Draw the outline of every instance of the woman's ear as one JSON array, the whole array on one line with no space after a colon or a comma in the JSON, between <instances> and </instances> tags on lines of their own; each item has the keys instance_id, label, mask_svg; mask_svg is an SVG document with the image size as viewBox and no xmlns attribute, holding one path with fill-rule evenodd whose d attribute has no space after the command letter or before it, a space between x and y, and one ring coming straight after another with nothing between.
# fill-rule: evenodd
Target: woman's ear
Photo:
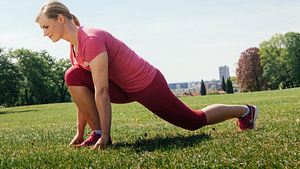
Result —
<instances>
[{"instance_id":1,"label":"woman's ear","mask_svg":"<svg viewBox=\"0 0 300 169\"><path fill-rule=\"evenodd\" d=\"M58 22L63 23L61 24L65 23L65 16L61 14L59 14L57 20L58 18Z\"/></svg>"}]
</instances>

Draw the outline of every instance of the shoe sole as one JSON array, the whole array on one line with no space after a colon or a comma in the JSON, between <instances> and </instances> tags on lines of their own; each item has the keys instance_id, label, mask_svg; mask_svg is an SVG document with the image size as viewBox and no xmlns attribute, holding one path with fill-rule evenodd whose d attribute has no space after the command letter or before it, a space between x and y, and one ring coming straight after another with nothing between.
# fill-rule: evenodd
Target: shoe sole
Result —
<instances>
[{"instance_id":1,"label":"shoe sole","mask_svg":"<svg viewBox=\"0 0 300 169\"><path fill-rule=\"evenodd\" d=\"M254 107L255 113L254 111L253 125L253 129L255 129L256 125L256 118L257 120L259 113L259 109L255 106L251 106Z\"/></svg>"}]
</instances>

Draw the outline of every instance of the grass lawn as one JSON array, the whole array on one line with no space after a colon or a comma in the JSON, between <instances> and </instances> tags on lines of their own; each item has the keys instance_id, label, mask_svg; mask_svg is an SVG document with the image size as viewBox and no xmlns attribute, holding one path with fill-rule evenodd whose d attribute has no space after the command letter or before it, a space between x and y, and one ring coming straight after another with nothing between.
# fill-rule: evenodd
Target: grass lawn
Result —
<instances>
[{"instance_id":1,"label":"grass lawn","mask_svg":"<svg viewBox=\"0 0 300 169\"><path fill-rule=\"evenodd\" d=\"M199 109L207 105L215 103L238 104L256 104L260 109L260 114L257 124L257 129L253 131L238 132L234 120L230 120L220 124L205 127L193 132L184 130L167 123L157 117L137 103L122 105L113 105L112 137L115 143L107 149L102 151L93 151L87 148L75 149L66 147L76 132L76 116L74 103L53 104L5 108L0 108L0 168L259 168L300 168L300 88L287 90L247 93L228 95L217 95L180 98L192 108Z\"/></svg>"}]
</instances>

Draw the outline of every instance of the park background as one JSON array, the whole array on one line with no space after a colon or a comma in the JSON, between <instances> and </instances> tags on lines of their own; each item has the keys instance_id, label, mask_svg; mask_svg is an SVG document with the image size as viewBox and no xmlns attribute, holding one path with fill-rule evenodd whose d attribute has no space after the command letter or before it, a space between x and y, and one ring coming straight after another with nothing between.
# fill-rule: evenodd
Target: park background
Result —
<instances>
[{"instance_id":1,"label":"park background","mask_svg":"<svg viewBox=\"0 0 300 169\"><path fill-rule=\"evenodd\" d=\"M218 79L218 67L224 65L230 66L231 81L238 85L239 91L231 94L226 86L221 89L223 94L212 94L190 97L180 97L181 100L193 109L198 109L214 103L237 104L253 104L259 106L260 112L256 130L237 133L235 120L206 127L192 132L181 129L159 119L138 103L132 103L124 105L113 104L112 137L115 143L103 151L92 151L88 149L73 149L67 146L76 131L76 106L72 103L63 79L65 70L70 66L68 55L69 44L62 41L54 44L47 38L42 37L42 31L34 21L37 13L44 1L32 0L25 1L11 0L9 1L0 1L0 106L0 168L300 168L299 132L300 128L300 91L299 86L300 24L299 20L300 2L296 0L281 1L277 0L254 1L242 0L210 1L188 0L145 1L129 0L105 1L101 0L81 1L62 0L79 19L83 25L104 28L125 42L139 54L162 71L169 83L185 82ZM87 127L86 136L91 131Z\"/></svg>"}]
</instances>

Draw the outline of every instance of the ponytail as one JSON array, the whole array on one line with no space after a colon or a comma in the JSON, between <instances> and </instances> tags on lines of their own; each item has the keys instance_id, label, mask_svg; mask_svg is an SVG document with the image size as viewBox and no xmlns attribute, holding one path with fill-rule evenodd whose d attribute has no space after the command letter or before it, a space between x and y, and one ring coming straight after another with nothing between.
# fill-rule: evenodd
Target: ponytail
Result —
<instances>
[{"instance_id":1,"label":"ponytail","mask_svg":"<svg viewBox=\"0 0 300 169\"><path fill-rule=\"evenodd\" d=\"M80 26L80 23L78 19L75 15L71 14L73 23L77 26Z\"/></svg>"}]
</instances>

